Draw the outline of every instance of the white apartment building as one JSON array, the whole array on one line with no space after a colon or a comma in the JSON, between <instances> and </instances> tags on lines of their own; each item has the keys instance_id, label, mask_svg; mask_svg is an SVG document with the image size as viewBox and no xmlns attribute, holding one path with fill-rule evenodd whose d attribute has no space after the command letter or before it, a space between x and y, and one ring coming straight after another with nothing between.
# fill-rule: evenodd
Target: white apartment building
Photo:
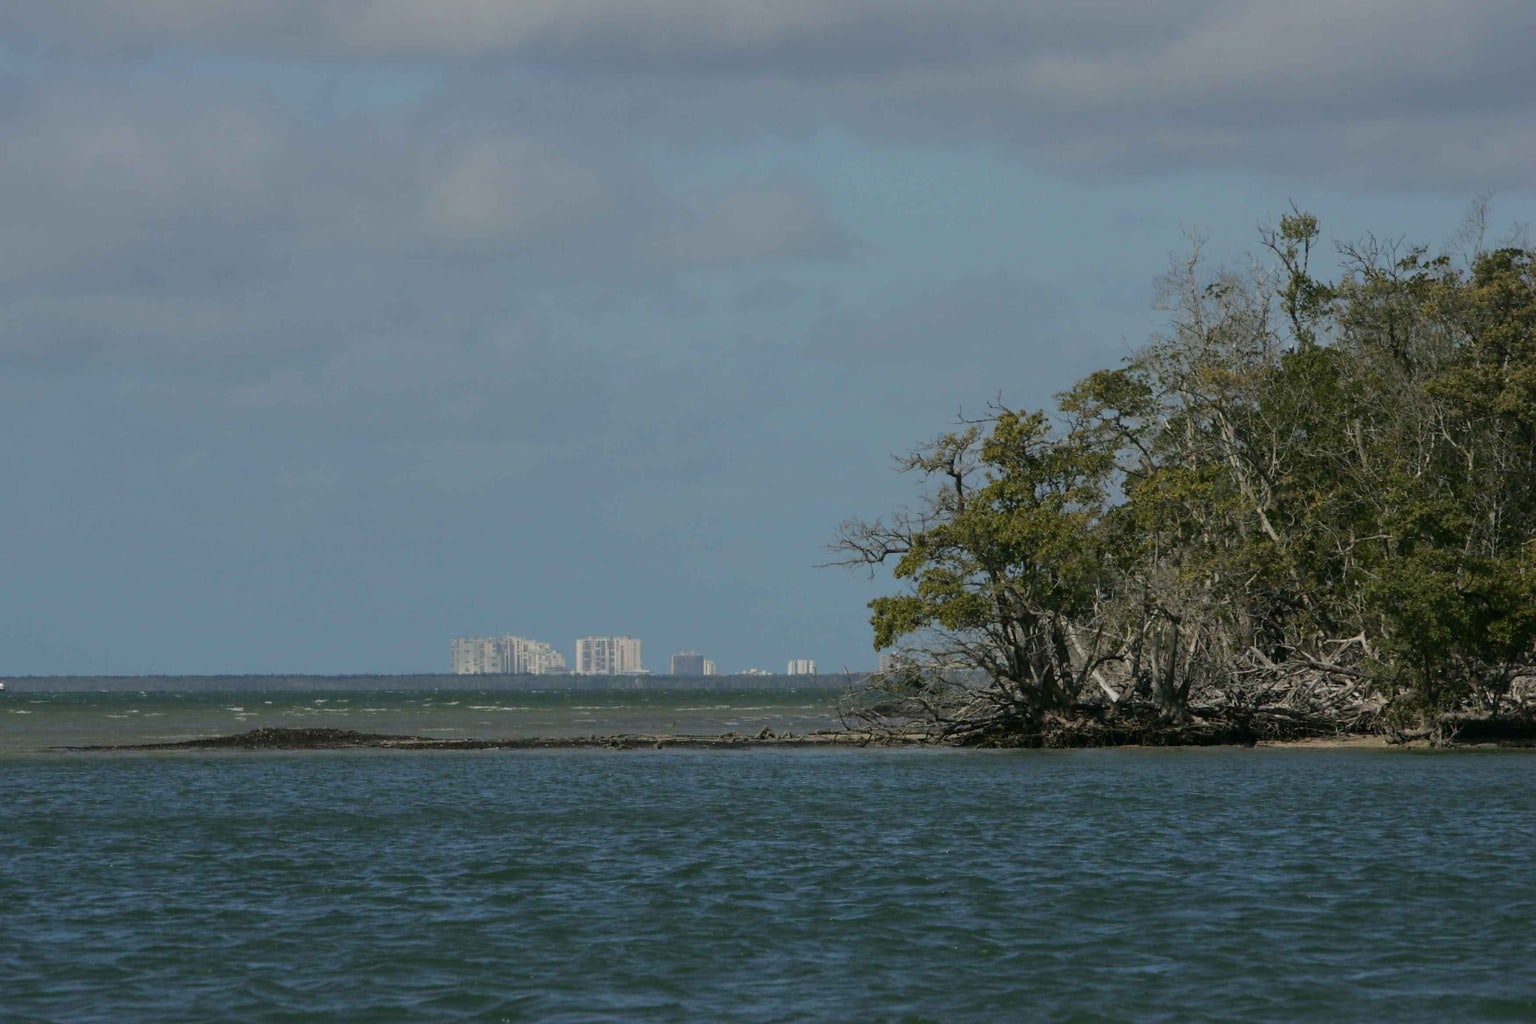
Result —
<instances>
[{"instance_id":1,"label":"white apartment building","mask_svg":"<svg viewBox=\"0 0 1536 1024\"><path fill-rule=\"evenodd\" d=\"M576 643L576 673L586 675L615 675L643 672L641 640L628 636L592 636L578 639Z\"/></svg>"},{"instance_id":2,"label":"white apartment building","mask_svg":"<svg viewBox=\"0 0 1536 1024\"><path fill-rule=\"evenodd\" d=\"M566 666L564 657L552 645L522 637L508 635L500 637L456 638L451 642L452 673L464 675L495 674L527 674L540 675L563 670Z\"/></svg>"},{"instance_id":3,"label":"white apartment building","mask_svg":"<svg viewBox=\"0 0 1536 1024\"><path fill-rule=\"evenodd\" d=\"M550 644L521 637L507 636L503 640L506 671L513 674L543 675L566 668L566 662L562 654Z\"/></svg>"},{"instance_id":4,"label":"white apartment building","mask_svg":"<svg viewBox=\"0 0 1536 1024\"><path fill-rule=\"evenodd\" d=\"M804 675L813 676L817 674L816 664L813 659L792 659L788 661L786 674L791 676Z\"/></svg>"},{"instance_id":5,"label":"white apartment building","mask_svg":"<svg viewBox=\"0 0 1536 1024\"><path fill-rule=\"evenodd\" d=\"M451 649L452 673L460 675L494 674L502 672L502 654L498 638L473 638L456 638L452 640Z\"/></svg>"}]
</instances>

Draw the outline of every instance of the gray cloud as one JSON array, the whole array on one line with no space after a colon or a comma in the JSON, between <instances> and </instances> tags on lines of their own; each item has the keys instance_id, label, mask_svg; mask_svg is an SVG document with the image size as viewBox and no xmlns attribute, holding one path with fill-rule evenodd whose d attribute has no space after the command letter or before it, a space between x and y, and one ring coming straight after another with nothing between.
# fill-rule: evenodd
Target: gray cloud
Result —
<instances>
[{"instance_id":1,"label":"gray cloud","mask_svg":"<svg viewBox=\"0 0 1536 1024\"><path fill-rule=\"evenodd\" d=\"M9 277L87 274L103 256L119 264L128 250L152 250L170 234L180 252L199 239L223 237L227 256L244 260L254 248L281 248L286 260L318 248L452 252L493 247L502 253L578 233L583 225L612 218L617 182L609 168L591 165L551 141L502 132L489 124L461 134L401 123L382 125L357 120L314 128L264 102L256 91L215 90L187 96L178 82L162 80L124 92L109 92L100 84L45 91L4 123L10 155L0 168L9 232L0 246L0 269Z\"/></svg>"},{"instance_id":2,"label":"gray cloud","mask_svg":"<svg viewBox=\"0 0 1536 1024\"><path fill-rule=\"evenodd\" d=\"M257 88L216 82L194 91L174 75L159 74L120 80L79 75L37 80L0 114L7 155L0 163L0 357L27 362L72 361L96 352L196 360L218 359L242 352L276 358L308 348L335 348L355 336L386 337L422 329L458 338L507 320L512 307L544 302L548 292L589 293L606 303L675 271L844 254L847 241L812 190L791 180L695 196L671 194L622 149L482 117L446 117L438 109L315 121L278 105Z\"/></svg>"},{"instance_id":3,"label":"gray cloud","mask_svg":"<svg viewBox=\"0 0 1536 1024\"><path fill-rule=\"evenodd\" d=\"M765 185L737 188L725 194L705 197L689 205L676 228L658 241L657 252L667 264L682 266L715 266L780 259L831 258L846 256L852 243L845 233L829 218L816 196L806 189L792 186Z\"/></svg>"},{"instance_id":4,"label":"gray cloud","mask_svg":"<svg viewBox=\"0 0 1536 1024\"><path fill-rule=\"evenodd\" d=\"M152 246L155 239L184 228L193 218L206 224L243 227L270 214L273 184L287 150L286 129L276 110L248 96L190 100L166 83L156 83L125 104L122 97L69 87L35 89L0 121L6 140L5 159L0 161L0 200L7 229L0 241L0 275L7 279L90 275L124 249Z\"/></svg>"},{"instance_id":5,"label":"gray cloud","mask_svg":"<svg viewBox=\"0 0 1536 1024\"><path fill-rule=\"evenodd\" d=\"M1224 166L1353 182L1361 179L1436 186L1461 194L1484 187L1528 188L1529 125L1536 102L1536 69L1525 51L1536 34L1536 8L1521 0L1311 0L1283 5L1257 0L1094 0L1067 5L1045 0L850 0L837 4L798 0L769 4L740 0L537 0L499 5L473 0L338 0L292 4L244 0L108 0L100 3L18 0L0 19L0 31L40 52L129 52L163 46L205 48L265 59L362 61L405 58L442 71L459 68L471 92L527 94L529 74L546 77L537 89L579 134L583 126L660 135L799 130L829 123L900 142L968 141L1003 146L1065 170L1125 176L1172 168ZM1413 149L1456 152L1455 159L1402 160ZM467 226L451 204L440 212L462 232ZM456 189L479 188L482 201L501 203L465 177Z\"/></svg>"},{"instance_id":6,"label":"gray cloud","mask_svg":"<svg viewBox=\"0 0 1536 1024\"><path fill-rule=\"evenodd\" d=\"M592 222L609 219L613 195L601 172L526 138L479 138L454 148L422 175L420 206L422 236L451 245L502 249L556 236L567 236Z\"/></svg>"},{"instance_id":7,"label":"gray cloud","mask_svg":"<svg viewBox=\"0 0 1536 1024\"><path fill-rule=\"evenodd\" d=\"M162 44L203 46L249 54L321 54L355 56L530 56L545 60L670 70L680 65L723 68L745 64L760 70L821 70L841 76L854 69L895 68L974 61L979 57L1061 45L1144 40L1149 33L1177 32L1180 23L1212 7L1211 0L1182 0L1153 7L1121 0L1087 0L1068 6L1040 0L1018 2L914 0L847 0L839 4L802 0L765 4L744 0L655 0L639 4L616 0L528 0L499 4L473 0L444 0L428 5L406 0L201 0L105 0L22 0L0 19L0 29L38 44L95 52Z\"/></svg>"}]
</instances>

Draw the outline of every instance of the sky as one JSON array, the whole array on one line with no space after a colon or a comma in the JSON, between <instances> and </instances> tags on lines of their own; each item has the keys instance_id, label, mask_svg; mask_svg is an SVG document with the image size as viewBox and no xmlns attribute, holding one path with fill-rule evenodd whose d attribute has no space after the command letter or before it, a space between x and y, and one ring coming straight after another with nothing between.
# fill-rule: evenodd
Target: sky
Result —
<instances>
[{"instance_id":1,"label":"sky","mask_svg":"<svg viewBox=\"0 0 1536 1024\"><path fill-rule=\"evenodd\" d=\"M654 671L675 651L701 650L728 672L813 657L824 671L874 667L866 603L893 583L825 565L839 522L881 515L919 494L892 459L995 401L1037 408L1091 369L1114 365L1161 329L1155 282L1198 231L1213 262L1244 260L1292 203L1319 216L1325 237L1446 244L1482 195L1501 229L1536 219L1536 7L1527 0L837 0L6 0L0 22L0 675L446 672L452 636L515 634L552 642L572 658L576 636L633 634Z\"/></svg>"}]
</instances>

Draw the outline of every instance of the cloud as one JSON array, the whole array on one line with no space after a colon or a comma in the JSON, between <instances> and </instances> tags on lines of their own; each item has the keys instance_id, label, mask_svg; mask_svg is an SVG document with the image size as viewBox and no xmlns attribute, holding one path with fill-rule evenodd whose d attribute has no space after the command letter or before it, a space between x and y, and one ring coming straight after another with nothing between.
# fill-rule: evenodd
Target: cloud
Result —
<instances>
[{"instance_id":1,"label":"cloud","mask_svg":"<svg viewBox=\"0 0 1536 1024\"><path fill-rule=\"evenodd\" d=\"M760 132L809 131L827 125L902 144L980 144L1000 147L1067 172L1123 178L1186 168L1232 168L1332 180L1437 187L1462 196L1486 187L1528 188L1529 146L1514 144L1536 113L1536 68L1525 50L1536 33L1536 8L1523 0L1305 0L1283 5L1261 0L1085 0L1081 2L968 0L787 0L769 4L748 0L439 0L431 5L408 0L14 0L0 16L0 34L24 50L46 54L198 51L353 67L405 61L431 69L494 109L513 96L561 112L563 132L702 139ZM487 228L508 224L508 201L467 166L438 211L460 232L474 233L455 202L492 203ZM1413 148L1457 152L1456 160L1401 160Z\"/></svg>"},{"instance_id":2,"label":"cloud","mask_svg":"<svg viewBox=\"0 0 1536 1024\"><path fill-rule=\"evenodd\" d=\"M7 140L5 160L0 160L0 202L7 228L0 240L0 275L7 277L88 273L108 253L142 245L185 226L191 216L207 224L247 226L262 215L287 144L285 126L275 110L251 97L191 100L168 83L156 83L125 104L119 96L68 87L35 92L0 121Z\"/></svg>"},{"instance_id":3,"label":"cloud","mask_svg":"<svg viewBox=\"0 0 1536 1024\"><path fill-rule=\"evenodd\" d=\"M812 190L792 180L696 195L666 188L624 148L484 116L447 116L439 109L316 119L240 82L216 81L194 90L177 74L162 71L126 77L40 76L0 109L7 158L0 160L0 358L25 363L72 362L98 353L207 362L238 354L286 359L307 349L333 350L353 339L429 330L457 339L508 319L519 298L542 304L548 291L584 292L611 306L684 270L840 254L847 242Z\"/></svg>"},{"instance_id":4,"label":"cloud","mask_svg":"<svg viewBox=\"0 0 1536 1024\"><path fill-rule=\"evenodd\" d=\"M858 69L970 61L982 55L1057 45L1060 41L1133 40L1210 7L1206 0L1178 0L1153 9L1125 0L1088 0L1068 6L1041 0L1005 4L984 0L848 0L834 5L820 0L784 0L769 5L746 0L525 0L510 4L478 0L440 0L432 5L400 0L17 0L0 20L0 31L51 45L90 50L156 45L203 46L250 54L325 54L350 56L529 56L551 61L620 63L627 68L748 65L767 70L790 68L845 74L851 59Z\"/></svg>"},{"instance_id":5,"label":"cloud","mask_svg":"<svg viewBox=\"0 0 1536 1024\"><path fill-rule=\"evenodd\" d=\"M425 231L444 242L475 247L520 245L558 235L602 219L611 212L612 193L600 172L525 138L490 138L477 138L451 152L427 173L421 189Z\"/></svg>"},{"instance_id":6,"label":"cloud","mask_svg":"<svg viewBox=\"0 0 1536 1024\"><path fill-rule=\"evenodd\" d=\"M458 50L425 22L463 31L463 23L424 6L392 8L393 32L338 44L358 52L407 52L414 39L448 66L471 52L481 58L465 76L466 91L516 89L536 72L551 113L569 126L685 145L760 135L804 135L829 126L897 146L985 146L1068 175L1125 180L1188 170L1233 170L1355 187L1429 187L1460 197L1487 188L1527 190L1534 137L1524 128L1536 115L1536 72L1523 42L1536 35L1536 8L1517 0L1307 0L1286 6L1252 0L1198 0L1154 5L1124 0L1072 4L976 1L830 4L632 3L577 2L515 6L517 15L465 35Z\"/></svg>"},{"instance_id":7,"label":"cloud","mask_svg":"<svg viewBox=\"0 0 1536 1024\"><path fill-rule=\"evenodd\" d=\"M766 185L739 188L723 194L705 197L687 205L674 228L658 241L658 253L668 264L686 267L731 265L769 260L834 258L847 255L852 245L848 235L832 221L814 194L804 188Z\"/></svg>"}]
</instances>

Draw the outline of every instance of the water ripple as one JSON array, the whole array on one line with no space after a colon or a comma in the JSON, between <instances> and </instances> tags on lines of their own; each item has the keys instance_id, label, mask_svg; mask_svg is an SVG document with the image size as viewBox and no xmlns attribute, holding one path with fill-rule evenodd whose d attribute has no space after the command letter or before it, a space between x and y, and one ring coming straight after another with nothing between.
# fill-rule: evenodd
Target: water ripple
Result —
<instances>
[{"instance_id":1,"label":"water ripple","mask_svg":"<svg viewBox=\"0 0 1536 1024\"><path fill-rule=\"evenodd\" d=\"M9 762L0 853L7 1019L93 1021L722 1020L756 1022L844 1019L963 1021L1124 1018L1155 1020L1530 1019L1536 1016L1530 921L1536 912L1536 758L1481 756L1407 758L1347 751L1094 752L1014 755L932 752L638 752L634 753L352 754L29 760Z\"/></svg>"}]
</instances>

